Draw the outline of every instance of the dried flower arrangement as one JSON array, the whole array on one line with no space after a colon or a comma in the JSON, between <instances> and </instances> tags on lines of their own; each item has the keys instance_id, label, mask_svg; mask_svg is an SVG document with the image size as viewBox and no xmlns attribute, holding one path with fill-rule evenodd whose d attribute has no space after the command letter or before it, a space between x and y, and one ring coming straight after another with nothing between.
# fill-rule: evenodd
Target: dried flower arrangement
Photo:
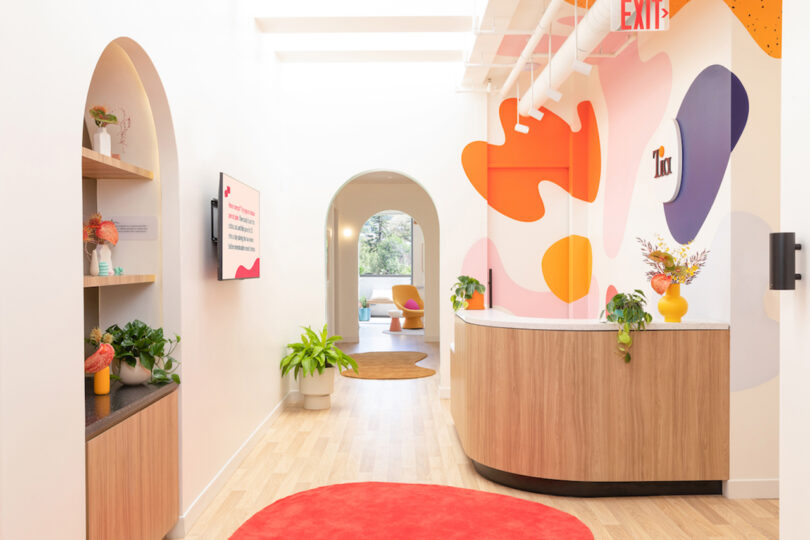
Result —
<instances>
[{"instance_id":1,"label":"dried flower arrangement","mask_svg":"<svg viewBox=\"0 0 810 540\"><path fill-rule=\"evenodd\" d=\"M118 119L113 113L108 113L105 107L96 105L89 110L90 115L94 120L97 127L105 127L108 125L113 125L118 123Z\"/></svg>"},{"instance_id":2,"label":"dried flower arrangement","mask_svg":"<svg viewBox=\"0 0 810 540\"><path fill-rule=\"evenodd\" d=\"M83 240L85 248L85 253L90 256L88 249L88 244L103 244L108 243L116 246L118 239L118 231L114 222L107 220L106 222L98 212L90 217L87 223L83 224Z\"/></svg>"},{"instance_id":3,"label":"dried flower arrangement","mask_svg":"<svg viewBox=\"0 0 810 540\"><path fill-rule=\"evenodd\" d=\"M653 289L659 294L664 294L671 283L688 285L697 277L707 260L709 250L704 250L694 253L690 253L690 244L682 245L676 249L670 248L659 234L654 244L642 238L636 238L642 247L641 251L645 261L650 268L646 275L650 282Z\"/></svg>"}]
</instances>

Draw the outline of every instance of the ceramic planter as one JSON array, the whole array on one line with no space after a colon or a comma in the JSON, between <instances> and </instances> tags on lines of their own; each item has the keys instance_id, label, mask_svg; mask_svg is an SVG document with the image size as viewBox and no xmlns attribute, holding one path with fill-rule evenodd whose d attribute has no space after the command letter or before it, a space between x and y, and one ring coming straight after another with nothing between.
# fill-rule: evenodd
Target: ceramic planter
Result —
<instances>
[{"instance_id":1,"label":"ceramic planter","mask_svg":"<svg viewBox=\"0 0 810 540\"><path fill-rule=\"evenodd\" d=\"M308 410L317 410L328 409L331 405L331 394L334 391L335 367L326 367L322 373L315 372L311 375L301 377L300 382L300 391L304 398L304 408Z\"/></svg>"},{"instance_id":2,"label":"ceramic planter","mask_svg":"<svg viewBox=\"0 0 810 540\"><path fill-rule=\"evenodd\" d=\"M111 156L111 137L105 125L104 127L99 127L93 135L93 150L105 156Z\"/></svg>"},{"instance_id":3,"label":"ceramic planter","mask_svg":"<svg viewBox=\"0 0 810 540\"><path fill-rule=\"evenodd\" d=\"M370 307L362 308L363 307L359 308L359 320L362 321L369 321L370 319Z\"/></svg>"},{"instance_id":4,"label":"ceramic planter","mask_svg":"<svg viewBox=\"0 0 810 540\"><path fill-rule=\"evenodd\" d=\"M147 369L138 361L134 367L125 361L120 361L119 374L121 382L125 385L139 385L148 382L151 378L151 371Z\"/></svg>"}]
</instances>

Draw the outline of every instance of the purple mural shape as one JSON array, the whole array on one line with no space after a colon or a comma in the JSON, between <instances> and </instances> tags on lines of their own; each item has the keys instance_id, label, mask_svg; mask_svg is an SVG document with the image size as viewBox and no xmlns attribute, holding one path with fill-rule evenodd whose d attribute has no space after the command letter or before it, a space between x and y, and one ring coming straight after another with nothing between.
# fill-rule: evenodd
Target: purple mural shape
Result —
<instances>
[{"instance_id":1,"label":"purple mural shape","mask_svg":"<svg viewBox=\"0 0 810 540\"><path fill-rule=\"evenodd\" d=\"M681 244L691 242L697 235L710 211L720 187L732 152L744 130L749 112L748 94L739 78L722 65L712 65L703 70L692 83L683 100L677 115L682 139L683 161L681 188L678 196L673 202L663 204L668 227L674 239Z\"/></svg>"}]
</instances>

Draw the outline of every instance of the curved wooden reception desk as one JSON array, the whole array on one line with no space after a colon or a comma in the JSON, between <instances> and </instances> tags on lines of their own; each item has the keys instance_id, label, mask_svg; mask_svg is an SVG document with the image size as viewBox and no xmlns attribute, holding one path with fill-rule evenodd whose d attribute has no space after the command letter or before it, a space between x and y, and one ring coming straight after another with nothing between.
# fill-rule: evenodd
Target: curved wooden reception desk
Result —
<instances>
[{"instance_id":1,"label":"curved wooden reception desk","mask_svg":"<svg viewBox=\"0 0 810 540\"><path fill-rule=\"evenodd\" d=\"M480 474L500 483L526 490L571 496L720 493L729 468L729 332L727 323L652 323L645 332L635 332L631 363L626 363L616 352L616 326L592 320L557 320L516 317L494 310L459 312L455 324L455 343L451 358L451 409L460 442Z\"/></svg>"}]
</instances>

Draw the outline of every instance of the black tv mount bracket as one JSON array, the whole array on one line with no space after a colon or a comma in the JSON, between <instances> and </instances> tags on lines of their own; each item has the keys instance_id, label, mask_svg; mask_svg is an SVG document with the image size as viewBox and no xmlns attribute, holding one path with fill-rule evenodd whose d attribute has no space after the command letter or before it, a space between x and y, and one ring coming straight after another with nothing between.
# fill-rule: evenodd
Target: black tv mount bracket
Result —
<instances>
[{"instance_id":1,"label":"black tv mount bracket","mask_svg":"<svg viewBox=\"0 0 810 540\"><path fill-rule=\"evenodd\" d=\"M211 240L214 244L218 244L219 239L215 233L215 211L219 212L218 211L218 199L211 199L210 204L211 231Z\"/></svg>"}]
</instances>

